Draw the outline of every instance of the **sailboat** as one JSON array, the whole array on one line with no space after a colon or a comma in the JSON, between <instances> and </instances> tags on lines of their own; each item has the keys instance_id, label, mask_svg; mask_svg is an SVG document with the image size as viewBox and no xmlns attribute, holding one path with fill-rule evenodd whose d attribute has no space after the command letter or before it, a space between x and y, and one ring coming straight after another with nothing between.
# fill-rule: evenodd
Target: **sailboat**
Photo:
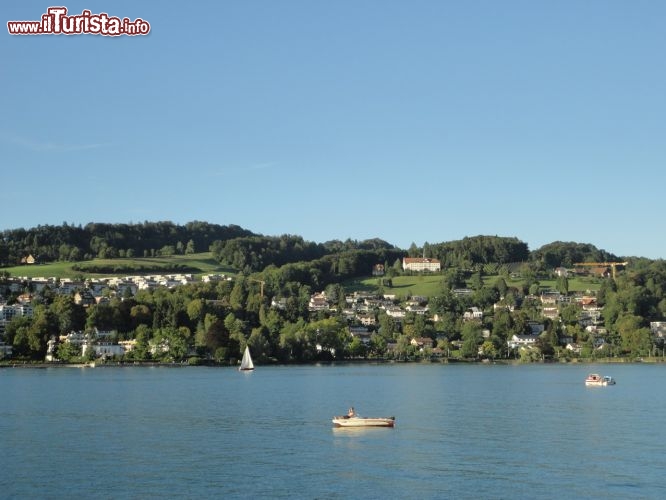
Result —
<instances>
[{"instance_id":1,"label":"sailboat","mask_svg":"<svg viewBox=\"0 0 666 500\"><path fill-rule=\"evenodd\" d=\"M254 366L250 353L249 347L247 346L246 346L239 369L239 371L249 371L254 370Z\"/></svg>"}]
</instances>

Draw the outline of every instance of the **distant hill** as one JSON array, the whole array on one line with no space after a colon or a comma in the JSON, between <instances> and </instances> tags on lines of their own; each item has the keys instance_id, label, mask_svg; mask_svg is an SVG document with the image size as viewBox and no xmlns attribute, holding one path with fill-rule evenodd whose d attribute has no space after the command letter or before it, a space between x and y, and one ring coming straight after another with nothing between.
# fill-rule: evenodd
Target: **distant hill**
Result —
<instances>
[{"instance_id":1,"label":"distant hill","mask_svg":"<svg viewBox=\"0 0 666 500\"><path fill-rule=\"evenodd\" d=\"M383 263L393 264L393 260L402 256L423 256L439 259L444 267L453 266L464 267L473 265L494 263L503 264L532 261L548 268L563 266L569 267L576 262L594 261L599 262L618 260L617 256L586 243L556 241L530 252L526 243L514 237L490 236L479 235L452 241L428 244L403 250L379 238L364 240L334 240L323 243L310 242L297 235L264 236L235 225L220 225L197 221L181 225L166 221L123 224L90 222L83 227L65 224L59 226L43 225L28 229L11 229L0 232L0 266L12 266L26 262L77 262L91 259L138 258L192 254L211 251L217 261L226 265L257 272L270 265L281 266L288 263L313 261L331 255L354 251L370 251L391 260Z\"/></svg>"},{"instance_id":2,"label":"distant hill","mask_svg":"<svg viewBox=\"0 0 666 500\"><path fill-rule=\"evenodd\" d=\"M542 262L545 268L568 267L572 267L574 263L581 262L603 262L616 261L621 260L617 256L604 250L600 250L593 245L588 243L581 243L556 241L552 243L547 244L532 252L530 256L531 260Z\"/></svg>"},{"instance_id":3,"label":"distant hill","mask_svg":"<svg viewBox=\"0 0 666 500\"><path fill-rule=\"evenodd\" d=\"M38 262L69 261L73 262L95 258L141 257L167 256L177 254L189 254L209 250L210 245L215 241L255 235L252 232L235 225L225 226L196 221L181 226L167 221L130 224L91 223L82 226L77 226L65 224L58 226L47 225L29 229L16 229L6 230L0 233L0 265L16 265L31 255Z\"/></svg>"}]
</instances>

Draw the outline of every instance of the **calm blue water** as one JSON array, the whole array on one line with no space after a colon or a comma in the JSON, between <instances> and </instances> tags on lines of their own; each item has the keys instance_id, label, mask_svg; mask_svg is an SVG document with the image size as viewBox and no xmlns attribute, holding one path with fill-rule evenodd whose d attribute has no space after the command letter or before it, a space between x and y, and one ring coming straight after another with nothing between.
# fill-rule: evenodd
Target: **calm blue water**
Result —
<instances>
[{"instance_id":1,"label":"calm blue water","mask_svg":"<svg viewBox=\"0 0 666 500\"><path fill-rule=\"evenodd\" d=\"M666 429L666 365L593 365L468 366L446 365L358 365L258 368L254 373L242 373L230 368L106 368L0 369L0 496L4 498L59 498L72 496L102 498L424 498L618 498L666 498ZM395 429L332 429L330 419L353 405L361 415L397 417ZM584 377L593 371L614 376L618 386L585 388Z\"/></svg>"}]
</instances>

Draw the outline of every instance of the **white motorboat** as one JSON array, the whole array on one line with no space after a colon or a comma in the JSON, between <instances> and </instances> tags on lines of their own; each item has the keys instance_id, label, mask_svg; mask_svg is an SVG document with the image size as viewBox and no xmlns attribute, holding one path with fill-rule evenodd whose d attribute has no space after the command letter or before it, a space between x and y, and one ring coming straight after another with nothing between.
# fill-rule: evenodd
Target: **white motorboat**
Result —
<instances>
[{"instance_id":1,"label":"white motorboat","mask_svg":"<svg viewBox=\"0 0 666 500\"><path fill-rule=\"evenodd\" d=\"M614 379L610 376L602 376L598 374L589 374L585 380L585 384L588 386L602 386L615 385L616 383Z\"/></svg>"},{"instance_id":2,"label":"white motorboat","mask_svg":"<svg viewBox=\"0 0 666 500\"><path fill-rule=\"evenodd\" d=\"M348 416L337 416L333 417L332 422L335 427L356 427L354 428L363 427L394 427L395 423L395 417L370 417Z\"/></svg>"}]
</instances>

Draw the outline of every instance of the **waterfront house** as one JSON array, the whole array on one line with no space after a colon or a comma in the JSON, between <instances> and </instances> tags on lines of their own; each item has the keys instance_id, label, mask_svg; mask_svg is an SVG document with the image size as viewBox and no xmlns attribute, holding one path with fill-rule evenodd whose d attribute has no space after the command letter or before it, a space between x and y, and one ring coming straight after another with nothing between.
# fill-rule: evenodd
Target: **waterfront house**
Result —
<instances>
[{"instance_id":1,"label":"waterfront house","mask_svg":"<svg viewBox=\"0 0 666 500\"><path fill-rule=\"evenodd\" d=\"M534 335L518 335L514 334L511 339L506 342L509 348L513 349L521 347L532 347L535 343L538 337Z\"/></svg>"},{"instance_id":2,"label":"waterfront house","mask_svg":"<svg viewBox=\"0 0 666 500\"><path fill-rule=\"evenodd\" d=\"M433 341L431 338L427 337L420 337L418 338L412 338L410 342L411 345L416 347L420 350L418 351L422 351L426 348L432 348L433 346Z\"/></svg>"}]
</instances>

